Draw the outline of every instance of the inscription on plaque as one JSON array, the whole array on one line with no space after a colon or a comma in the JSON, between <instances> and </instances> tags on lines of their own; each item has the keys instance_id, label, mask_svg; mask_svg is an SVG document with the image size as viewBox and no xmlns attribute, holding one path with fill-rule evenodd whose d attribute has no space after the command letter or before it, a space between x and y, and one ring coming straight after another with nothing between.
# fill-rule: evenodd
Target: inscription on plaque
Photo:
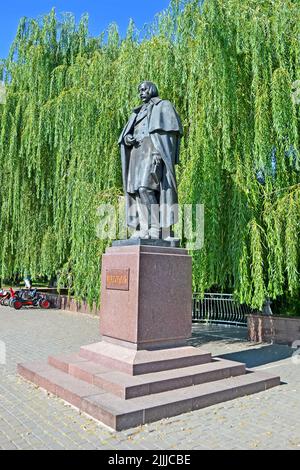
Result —
<instances>
[{"instance_id":1,"label":"inscription on plaque","mask_svg":"<svg viewBox=\"0 0 300 470\"><path fill-rule=\"evenodd\" d=\"M108 269L110 270L106 270L106 289L119 290L129 291L129 269Z\"/></svg>"}]
</instances>

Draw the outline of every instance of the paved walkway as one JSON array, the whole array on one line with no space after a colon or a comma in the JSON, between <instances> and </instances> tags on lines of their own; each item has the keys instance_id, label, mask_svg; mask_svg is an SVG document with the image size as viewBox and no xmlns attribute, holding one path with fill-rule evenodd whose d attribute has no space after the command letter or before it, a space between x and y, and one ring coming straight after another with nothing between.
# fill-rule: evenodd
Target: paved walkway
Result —
<instances>
[{"instance_id":1,"label":"paved walkway","mask_svg":"<svg viewBox=\"0 0 300 470\"><path fill-rule=\"evenodd\" d=\"M0 449L107 449L111 450L172 449L300 449L300 361L296 363L291 360L292 350L285 346L248 343L246 339L247 332L246 328L212 325L194 325L191 344L227 358L245 362L248 367L269 370L280 375L284 384L268 391L245 397L197 411L118 433L112 431L79 412L69 405L24 380L16 374L16 363L37 360L46 360L48 355L66 352L76 352L81 345L99 341L98 319L92 316L56 310L44 311L32 309L17 311L7 307L0 307ZM6 362L4 357L6 347Z\"/></svg>"}]
</instances>

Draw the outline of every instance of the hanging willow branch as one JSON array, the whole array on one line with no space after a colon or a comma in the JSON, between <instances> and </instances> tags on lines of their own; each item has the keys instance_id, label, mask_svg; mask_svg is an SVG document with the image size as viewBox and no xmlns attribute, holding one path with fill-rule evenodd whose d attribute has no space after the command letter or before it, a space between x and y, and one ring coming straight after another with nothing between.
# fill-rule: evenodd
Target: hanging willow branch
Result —
<instances>
[{"instance_id":1,"label":"hanging willow branch","mask_svg":"<svg viewBox=\"0 0 300 470\"><path fill-rule=\"evenodd\" d=\"M300 10L298 1L222 0L173 0L167 10L158 15L141 37L131 21L125 39L120 38L116 24L111 26L100 38L90 38L86 16L77 26L71 14L58 19L54 10L41 21L22 19L8 58L0 66L0 79L5 82L6 100L0 99L0 211L1 278L7 278L26 271L35 276L59 275L59 285L67 285L77 298L86 297L91 304L99 301L101 255L110 241L97 238L98 208L103 203L116 207L122 194L120 160L117 139L131 109L138 104L136 86L143 79L157 82L162 97L173 101L183 121L184 133L181 149L181 163L178 167L179 195L181 203L203 203L205 207L205 244L203 250L193 252L193 285L199 292L215 288L232 291L240 300L260 309L266 296L274 298L282 294L299 295L299 126L300 106L292 97L292 84L300 79Z\"/></svg>"}]
</instances>

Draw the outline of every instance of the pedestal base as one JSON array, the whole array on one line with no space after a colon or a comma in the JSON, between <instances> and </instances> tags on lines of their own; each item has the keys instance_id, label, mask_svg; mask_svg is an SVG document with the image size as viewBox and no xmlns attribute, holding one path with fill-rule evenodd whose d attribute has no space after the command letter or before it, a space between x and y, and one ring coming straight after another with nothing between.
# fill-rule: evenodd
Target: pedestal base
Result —
<instances>
[{"instance_id":1,"label":"pedestal base","mask_svg":"<svg viewBox=\"0 0 300 470\"><path fill-rule=\"evenodd\" d=\"M18 364L18 371L20 375L64 400L108 426L118 431L205 407L242 396L265 390L280 383L279 376L247 371L244 364L217 358L212 358L210 353L204 352L192 347L179 347L160 350L138 351L104 342L82 347L78 354L49 357L48 363L40 363Z\"/></svg>"},{"instance_id":2,"label":"pedestal base","mask_svg":"<svg viewBox=\"0 0 300 470\"><path fill-rule=\"evenodd\" d=\"M183 344L191 335L191 303L192 299L191 258L185 249L137 244L108 248L102 260L102 281L100 331L104 340L99 343L81 347L79 354L49 358L47 363L20 364L17 369L23 377L65 400L115 430L125 429L201 408L272 387L280 383L279 377L258 372L246 371L244 364L211 357L210 353L201 351Z\"/></svg>"}]
</instances>

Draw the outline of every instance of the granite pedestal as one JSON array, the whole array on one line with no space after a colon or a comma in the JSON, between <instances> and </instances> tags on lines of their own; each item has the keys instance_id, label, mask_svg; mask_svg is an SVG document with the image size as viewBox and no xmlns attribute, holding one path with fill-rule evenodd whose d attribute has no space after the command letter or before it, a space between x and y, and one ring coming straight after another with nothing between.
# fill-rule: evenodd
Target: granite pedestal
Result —
<instances>
[{"instance_id":1,"label":"granite pedestal","mask_svg":"<svg viewBox=\"0 0 300 470\"><path fill-rule=\"evenodd\" d=\"M48 358L48 363L18 364L18 371L22 376L58 396L114 429L121 430L179 414L266 389L280 383L280 377L259 372L247 371L244 364L211 357L211 353L201 351L185 344L191 335L192 301L192 271L191 258L185 249L175 248L167 244L135 242L131 241L107 249L102 261L100 331L103 341L81 347L79 353Z\"/></svg>"},{"instance_id":2,"label":"granite pedestal","mask_svg":"<svg viewBox=\"0 0 300 470\"><path fill-rule=\"evenodd\" d=\"M102 259L102 280L100 326L100 332L104 340L135 349L146 349L167 346L182 346L191 335L192 305L192 274L191 258L185 249L149 246L130 246L108 248Z\"/></svg>"}]
</instances>

